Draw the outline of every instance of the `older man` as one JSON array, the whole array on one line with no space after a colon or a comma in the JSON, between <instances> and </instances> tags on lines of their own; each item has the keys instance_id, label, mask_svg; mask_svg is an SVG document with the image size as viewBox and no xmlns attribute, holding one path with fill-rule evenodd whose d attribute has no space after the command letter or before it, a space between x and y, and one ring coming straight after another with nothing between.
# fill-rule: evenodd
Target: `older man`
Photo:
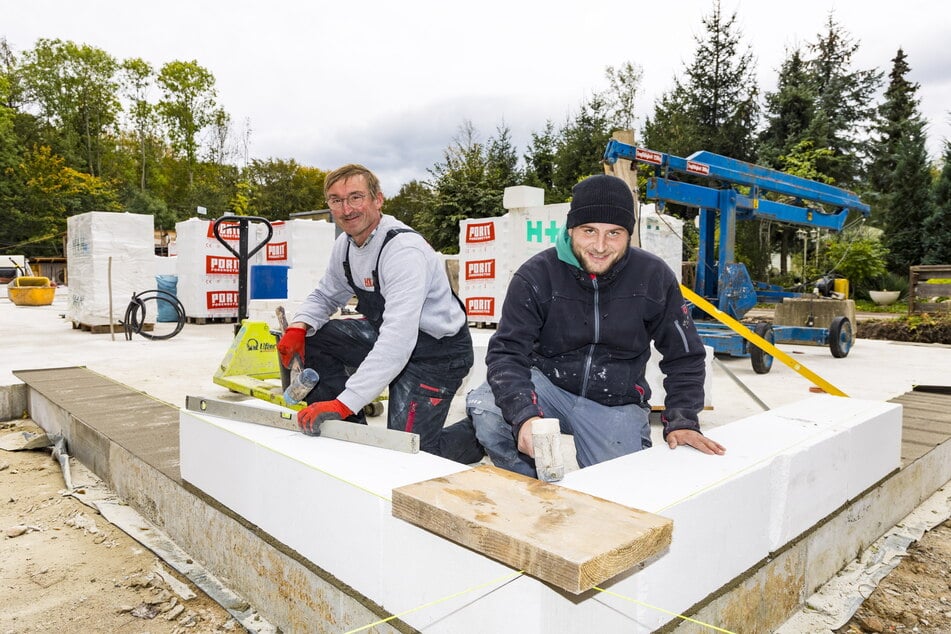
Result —
<instances>
[{"instance_id":1,"label":"older man","mask_svg":"<svg viewBox=\"0 0 951 634\"><path fill-rule=\"evenodd\" d=\"M325 179L325 197L335 222L343 232L334 243L327 272L297 312L277 348L286 367L295 353L319 373L320 381L307 398L309 405L298 413L298 424L305 433L316 434L323 419L343 419L365 424L362 408L388 388L388 428L419 433L421 450L463 462L477 462L483 455L470 426L461 425L442 431L452 398L474 361L465 309L452 291L442 260L423 237L398 220L381 212L384 200L377 177L364 166L350 164L331 172ZM362 319L331 319L355 294Z\"/></svg>"}]
</instances>

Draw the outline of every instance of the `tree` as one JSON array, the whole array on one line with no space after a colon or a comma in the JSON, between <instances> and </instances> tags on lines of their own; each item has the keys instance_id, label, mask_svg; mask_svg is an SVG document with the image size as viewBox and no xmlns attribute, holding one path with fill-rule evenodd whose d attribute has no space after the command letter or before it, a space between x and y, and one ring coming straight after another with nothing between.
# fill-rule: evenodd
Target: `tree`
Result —
<instances>
[{"instance_id":1,"label":"tree","mask_svg":"<svg viewBox=\"0 0 951 634\"><path fill-rule=\"evenodd\" d=\"M736 21L736 14L725 17L717 0L710 15L703 17L704 32L695 38L697 44L693 60L684 70L685 81L675 78L673 88L665 93L655 105L653 116L646 121L643 134L646 144L653 149L680 156L687 156L698 150L705 150L740 160L750 161L754 158L756 124L758 119L757 90L754 61L750 47L741 50L741 34ZM736 232L736 260L747 263L754 277L763 277L769 262L769 240L762 241L758 222L737 223ZM671 205L667 211L690 220L693 213Z\"/></svg>"},{"instance_id":2,"label":"tree","mask_svg":"<svg viewBox=\"0 0 951 634\"><path fill-rule=\"evenodd\" d=\"M139 189L144 191L146 187L147 161L149 140L153 137L156 122L155 108L149 100L149 93L154 80L154 71L151 65L140 58L131 58L123 62L121 72L123 92L129 103L127 111L130 125L138 142L140 170Z\"/></svg>"},{"instance_id":3,"label":"tree","mask_svg":"<svg viewBox=\"0 0 951 634\"><path fill-rule=\"evenodd\" d=\"M158 75L158 84L162 92L162 97L157 105L158 111L167 128L173 148L185 159L189 185L194 185L194 172L198 158L199 142L198 135L205 127L214 123L217 110L215 83L213 75L195 61L186 62L174 61L164 64Z\"/></svg>"},{"instance_id":4,"label":"tree","mask_svg":"<svg viewBox=\"0 0 951 634\"><path fill-rule=\"evenodd\" d=\"M229 143L231 135L231 118L229 114L222 109L216 109L212 114L211 120L209 124L209 160L213 163L220 165L224 164L236 156L238 152L236 147Z\"/></svg>"},{"instance_id":5,"label":"tree","mask_svg":"<svg viewBox=\"0 0 951 634\"><path fill-rule=\"evenodd\" d=\"M265 161L254 159L244 171L242 182L246 183L248 200L246 208L247 213L271 219L288 218L290 213L326 208L323 193L323 186L326 172L318 169L299 165L295 160L270 159Z\"/></svg>"},{"instance_id":6,"label":"tree","mask_svg":"<svg viewBox=\"0 0 951 634\"><path fill-rule=\"evenodd\" d=\"M775 168L782 168L781 156L795 154L794 148L800 145L806 139L810 125L815 115L815 104L816 96L800 50L796 49L787 55L779 72L776 91L765 95L766 125L759 138L758 159L761 164ZM815 146L814 141L810 141L810 148Z\"/></svg>"},{"instance_id":7,"label":"tree","mask_svg":"<svg viewBox=\"0 0 951 634\"><path fill-rule=\"evenodd\" d=\"M453 139L453 143L444 151L443 160L428 170L433 179L427 185L434 193L434 205L429 212L416 216L418 230L423 234L436 250L446 253L458 253L459 222L464 219L496 216L502 213L502 192L493 181L490 173L487 148L478 140L478 134L471 122L467 120L461 124L459 132Z\"/></svg>"},{"instance_id":8,"label":"tree","mask_svg":"<svg viewBox=\"0 0 951 634\"><path fill-rule=\"evenodd\" d=\"M750 47L741 52L741 33L736 23L736 14L725 17L717 0L712 13L703 18L704 33L695 37L696 47L693 60L685 69L685 82L675 78L674 87L655 104L654 115L645 125L644 137L651 148L683 156L701 149L747 161L754 158L754 134L758 115L755 65Z\"/></svg>"},{"instance_id":9,"label":"tree","mask_svg":"<svg viewBox=\"0 0 951 634\"><path fill-rule=\"evenodd\" d=\"M650 148L678 156L685 156L697 150L700 137L698 122L690 111L687 94L687 89L676 80L675 86L661 96L654 106L653 115L648 117L645 121L643 132L644 143Z\"/></svg>"},{"instance_id":10,"label":"tree","mask_svg":"<svg viewBox=\"0 0 951 634\"><path fill-rule=\"evenodd\" d=\"M102 160L108 137L114 130L120 107L116 94L118 86L115 76L118 66L117 61L102 49L54 39L39 39L33 50L26 52L21 70L25 95L36 106L47 126L45 140L55 152L65 157L71 166L92 175L101 175L103 171Z\"/></svg>"},{"instance_id":11,"label":"tree","mask_svg":"<svg viewBox=\"0 0 951 634\"><path fill-rule=\"evenodd\" d=\"M33 147L18 167L16 177L24 183L22 202L13 219L19 226L19 240L33 240L32 253L58 254L61 242L60 236L65 234L67 217L79 213L94 210L119 211L116 190L101 179L68 167L63 157L55 155L48 146Z\"/></svg>"},{"instance_id":12,"label":"tree","mask_svg":"<svg viewBox=\"0 0 951 634\"><path fill-rule=\"evenodd\" d=\"M415 179L403 185L395 196L386 199L384 206L384 211L410 226L416 228L420 221L435 205L435 197L432 191L422 182Z\"/></svg>"},{"instance_id":13,"label":"tree","mask_svg":"<svg viewBox=\"0 0 951 634\"><path fill-rule=\"evenodd\" d=\"M552 176L553 186L551 197L554 202L561 202L569 200L573 186L585 177L603 172L601 162L605 148L611 136L612 128L610 120L608 103L602 95L596 94L583 103L573 119L568 120L560 132L555 151L555 170Z\"/></svg>"},{"instance_id":14,"label":"tree","mask_svg":"<svg viewBox=\"0 0 951 634\"><path fill-rule=\"evenodd\" d=\"M494 187L501 191L506 187L516 185L523 177L518 167L518 153L511 141L511 132L508 126L503 123L496 128L496 136L489 139L486 148L486 165L490 186Z\"/></svg>"},{"instance_id":15,"label":"tree","mask_svg":"<svg viewBox=\"0 0 951 634\"><path fill-rule=\"evenodd\" d=\"M848 279L853 290L875 290L878 281L886 272L887 249L881 244L879 237L870 233L879 231L875 229L864 230L860 229L844 232L828 241L824 255L827 265L827 270L836 272Z\"/></svg>"},{"instance_id":16,"label":"tree","mask_svg":"<svg viewBox=\"0 0 951 634\"><path fill-rule=\"evenodd\" d=\"M523 158L525 165L524 181L526 185L543 188L548 198L554 189L555 155L557 143L554 125L549 119L541 133L531 132L531 142Z\"/></svg>"},{"instance_id":17,"label":"tree","mask_svg":"<svg viewBox=\"0 0 951 634\"><path fill-rule=\"evenodd\" d=\"M923 231L925 221L933 214L932 183L928 162L923 120L909 121L906 137L897 148L897 160L895 172L900 175L895 181L893 189L886 198L885 231L883 242L889 250L889 270L902 276L907 275L908 267L922 262L925 255L925 243L928 236Z\"/></svg>"},{"instance_id":18,"label":"tree","mask_svg":"<svg viewBox=\"0 0 951 634\"><path fill-rule=\"evenodd\" d=\"M879 108L875 142L871 146L873 161L869 170L869 180L876 193L881 222L884 229L883 243L889 250L888 264L891 272L904 276L908 267L923 262L926 251L925 221L933 214L932 181L927 155L924 120L919 111L918 84L907 81L906 76L910 71L906 56L901 48L894 57L884 101Z\"/></svg>"},{"instance_id":19,"label":"tree","mask_svg":"<svg viewBox=\"0 0 951 634\"><path fill-rule=\"evenodd\" d=\"M606 67L605 74L609 84L609 89L606 96L610 111L610 118L614 128L633 131L635 123L635 100L643 78L643 69L638 65L628 61L617 68L610 66Z\"/></svg>"},{"instance_id":20,"label":"tree","mask_svg":"<svg viewBox=\"0 0 951 634\"><path fill-rule=\"evenodd\" d=\"M832 175L838 185L851 189L855 188L864 173L869 152L868 132L875 112L871 99L881 84L881 74L875 70L852 70L852 58L859 47L835 20L830 12L824 33L819 34L817 42L808 45L809 56L807 66L816 96L816 113L807 136L815 140L816 147L828 147L833 153Z\"/></svg>"},{"instance_id":21,"label":"tree","mask_svg":"<svg viewBox=\"0 0 951 634\"><path fill-rule=\"evenodd\" d=\"M926 254L923 260L923 264L951 264L951 207L951 141L945 141L943 167L934 188L934 212L925 220Z\"/></svg>"}]
</instances>

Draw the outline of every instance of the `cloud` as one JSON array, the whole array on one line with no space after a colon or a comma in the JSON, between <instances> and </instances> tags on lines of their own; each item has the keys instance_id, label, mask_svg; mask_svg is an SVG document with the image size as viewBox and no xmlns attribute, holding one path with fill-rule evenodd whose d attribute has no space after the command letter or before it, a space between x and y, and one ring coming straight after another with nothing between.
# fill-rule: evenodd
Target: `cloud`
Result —
<instances>
[{"instance_id":1,"label":"cloud","mask_svg":"<svg viewBox=\"0 0 951 634\"><path fill-rule=\"evenodd\" d=\"M402 185L412 180L427 180L430 176L426 170L443 160L444 152L459 134L462 125L466 120L471 121L482 143L497 135L497 128L503 124L509 127L513 143L519 156L525 153L532 132L541 131L549 118L560 124L567 113L553 113L546 110L547 101L514 98L509 95L482 96L464 95L397 110L363 120L354 117L338 124L330 122L310 126L308 132L252 140L252 153L254 144L276 149L280 156L295 157L298 162L328 170L352 162L364 164L378 174L386 195L395 195Z\"/></svg>"}]
</instances>

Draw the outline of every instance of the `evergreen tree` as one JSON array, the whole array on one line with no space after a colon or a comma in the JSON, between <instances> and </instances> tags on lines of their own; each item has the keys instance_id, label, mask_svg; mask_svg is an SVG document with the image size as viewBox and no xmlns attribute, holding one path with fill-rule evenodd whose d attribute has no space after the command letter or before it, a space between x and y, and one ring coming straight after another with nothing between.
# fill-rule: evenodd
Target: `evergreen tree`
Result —
<instances>
[{"instance_id":1,"label":"evergreen tree","mask_svg":"<svg viewBox=\"0 0 951 634\"><path fill-rule=\"evenodd\" d=\"M570 199L572 187L585 177L604 172L601 163L605 148L611 136L611 124L609 114L609 105L603 95L595 95L582 104L574 119L567 121L558 138L555 153L555 168L552 179L551 201L562 202Z\"/></svg>"},{"instance_id":2,"label":"evergreen tree","mask_svg":"<svg viewBox=\"0 0 951 634\"><path fill-rule=\"evenodd\" d=\"M780 157L792 154L794 148L804 141L815 114L815 94L801 52L798 48L787 54L779 72L776 91L765 95L766 125L759 139L758 156L759 163L774 168L782 168Z\"/></svg>"},{"instance_id":3,"label":"evergreen tree","mask_svg":"<svg viewBox=\"0 0 951 634\"><path fill-rule=\"evenodd\" d=\"M653 116L646 121L643 135L647 147L679 156L688 156L697 150L705 150L740 160L750 161L754 159L756 141L754 134L758 120L757 89L754 60L749 45L743 50L735 13L725 17L717 0L710 15L703 17L704 32L695 38L697 44L693 60L685 69L685 80L675 79L674 87L662 96L655 106ZM769 260L769 242L761 240L758 222L737 223L736 232L737 259L746 263L754 277L762 277ZM690 219L693 214L668 205L668 211Z\"/></svg>"},{"instance_id":4,"label":"evergreen tree","mask_svg":"<svg viewBox=\"0 0 951 634\"><path fill-rule=\"evenodd\" d=\"M541 133L533 132L531 136L531 142L526 153L523 157L525 165L524 184L545 189L546 199L550 197L554 188L555 156L557 142L554 124L549 120Z\"/></svg>"},{"instance_id":5,"label":"evergreen tree","mask_svg":"<svg viewBox=\"0 0 951 634\"><path fill-rule=\"evenodd\" d=\"M884 102L879 108L879 118L876 126L877 138L872 147L873 160L869 172L870 183L876 192L877 210L884 229L883 243L889 251L888 264L893 273L904 276L908 266L922 263L926 249L925 220L932 214L931 177L926 148L925 123L919 111L918 85L907 80L906 76L910 70L905 53L900 48L894 58Z\"/></svg>"},{"instance_id":6,"label":"evergreen tree","mask_svg":"<svg viewBox=\"0 0 951 634\"><path fill-rule=\"evenodd\" d=\"M676 80L675 87L662 95L654 107L653 115L646 118L642 135L646 147L678 156L685 156L697 150L700 137L698 121L693 117L688 104L687 89Z\"/></svg>"},{"instance_id":7,"label":"evergreen tree","mask_svg":"<svg viewBox=\"0 0 951 634\"><path fill-rule=\"evenodd\" d=\"M685 69L685 83L676 78L674 88L663 96L655 106L654 117L645 124L644 138L650 148L683 156L700 149L751 162L754 157L754 132L758 121L757 88L753 55L749 45L741 52L741 33L736 22L736 12L725 18L717 0L711 14L703 18L704 34L696 36L696 48L693 61Z\"/></svg>"},{"instance_id":8,"label":"evergreen tree","mask_svg":"<svg viewBox=\"0 0 951 634\"><path fill-rule=\"evenodd\" d=\"M944 165L934 189L934 211L925 222L924 232L926 237L926 253L922 264L951 264L951 207L951 141L945 141L945 145L943 161Z\"/></svg>"},{"instance_id":9,"label":"evergreen tree","mask_svg":"<svg viewBox=\"0 0 951 634\"><path fill-rule=\"evenodd\" d=\"M486 146L479 141L477 132L471 122L467 120L461 125L459 134L454 138L451 146L444 151L443 162L436 164L428 170L434 180L426 184L434 191L434 205L428 212L415 215L416 227L437 251L448 253L458 253L459 222L464 219L496 216L502 213L502 191L492 177Z\"/></svg>"},{"instance_id":10,"label":"evergreen tree","mask_svg":"<svg viewBox=\"0 0 951 634\"><path fill-rule=\"evenodd\" d=\"M518 166L518 153L511 140L511 132L508 126L503 123L496 128L496 136L488 141L486 148L486 167L490 183L502 192L505 187L517 185L523 178Z\"/></svg>"},{"instance_id":11,"label":"evergreen tree","mask_svg":"<svg viewBox=\"0 0 951 634\"><path fill-rule=\"evenodd\" d=\"M884 96L884 102L878 107L878 120L875 127L875 139L872 149L872 160L868 172L868 184L871 190L868 195L873 205L873 224L880 226L884 224L888 206L888 195L893 189L899 147L906 135L906 127L909 119L919 116L917 92L920 86L907 80L906 76L910 70L904 51L900 47L895 56L889 78L889 84Z\"/></svg>"},{"instance_id":12,"label":"evergreen tree","mask_svg":"<svg viewBox=\"0 0 951 634\"><path fill-rule=\"evenodd\" d=\"M875 113L872 98L881 84L881 73L875 70L852 70L852 58L859 46L829 14L825 32L820 34L816 42L808 46L807 67L816 96L816 114L811 123L807 137L813 139L817 148L828 148L832 150L833 162L830 172L837 184L853 190L864 174L869 154L868 132Z\"/></svg>"}]
</instances>

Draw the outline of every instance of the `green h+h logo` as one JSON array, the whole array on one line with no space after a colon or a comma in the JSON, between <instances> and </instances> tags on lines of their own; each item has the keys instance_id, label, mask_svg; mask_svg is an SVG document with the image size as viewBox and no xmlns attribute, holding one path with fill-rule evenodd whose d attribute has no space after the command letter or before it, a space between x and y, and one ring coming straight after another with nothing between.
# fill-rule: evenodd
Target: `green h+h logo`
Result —
<instances>
[{"instance_id":1,"label":"green h+h logo","mask_svg":"<svg viewBox=\"0 0 951 634\"><path fill-rule=\"evenodd\" d=\"M540 243L547 242L551 244L555 243L560 232L561 228L556 221L550 220L547 227L543 227L543 221L526 221L526 242L536 242Z\"/></svg>"}]
</instances>

